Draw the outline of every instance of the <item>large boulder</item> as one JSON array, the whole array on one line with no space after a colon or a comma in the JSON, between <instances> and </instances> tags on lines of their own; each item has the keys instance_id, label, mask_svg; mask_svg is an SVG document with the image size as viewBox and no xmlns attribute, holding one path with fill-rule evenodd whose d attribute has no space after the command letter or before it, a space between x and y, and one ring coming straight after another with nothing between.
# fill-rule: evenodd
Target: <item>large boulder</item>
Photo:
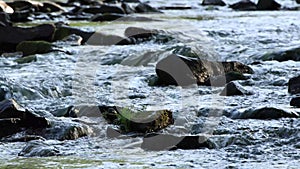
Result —
<instances>
[{"instance_id":1,"label":"large boulder","mask_svg":"<svg viewBox=\"0 0 300 169\"><path fill-rule=\"evenodd\" d=\"M289 112L281 109L270 107L265 107L261 108L255 109L250 109L243 112L234 114L232 118L237 119L271 119L288 118L298 118L300 117L298 113L294 112Z\"/></svg>"},{"instance_id":2,"label":"large boulder","mask_svg":"<svg viewBox=\"0 0 300 169\"><path fill-rule=\"evenodd\" d=\"M21 42L26 41L34 41L38 40L51 41L55 30L55 26L51 24L44 24L38 26L29 28L25 28L10 26L0 26L0 44L1 48L0 49L0 53L3 52L12 52L16 50L16 46Z\"/></svg>"},{"instance_id":3,"label":"large boulder","mask_svg":"<svg viewBox=\"0 0 300 169\"><path fill-rule=\"evenodd\" d=\"M194 84L203 85L212 85L212 86L216 85L220 86L220 83L224 85L227 83L225 74L230 72L247 73L253 73L253 71L250 67L239 62L216 62L204 60L200 60L196 58L190 58L178 55L169 55L169 56L159 61L156 66L156 73L158 77L158 84L165 85L173 85L186 86ZM222 80L217 80L216 82L210 81L210 77L219 76L223 77Z\"/></svg>"},{"instance_id":4,"label":"large boulder","mask_svg":"<svg viewBox=\"0 0 300 169\"><path fill-rule=\"evenodd\" d=\"M274 0L259 0L257 4L257 9L260 10L279 10L281 7L281 5Z\"/></svg>"},{"instance_id":5,"label":"large boulder","mask_svg":"<svg viewBox=\"0 0 300 169\"><path fill-rule=\"evenodd\" d=\"M233 4L229 5L229 7L235 10L244 11L248 11L257 10L257 5L253 2L249 0L242 0L238 2Z\"/></svg>"},{"instance_id":6,"label":"large boulder","mask_svg":"<svg viewBox=\"0 0 300 169\"><path fill-rule=\"evenodd\" d=\"M281 62L291 60L296 61L300 61L300 47L296 47L294 48L284 49L277 51L269 53L264 54L261 58L264 61L268 61L275 60Z\"/></svg>"},{"instance_id":7,"label":"large boulder","mask_svg":"<svg viewBox=\"0 0 300 169\"><path fill-rule=\"evenodd\" d=\"M300 93L300 76L296 76L298 77L294 77L289 80L288 85L288 92L292 94L296 94Z\"/></svg>"},{"instance_id":8,"label":"large boulder","mask_svg":"<svg viewBox=\"0 0 300 169\"><path fill-rule=\"evenodd\" d=\"M9 13L14 13L14 12L13 8L6 4L4 1L0 0L0 12Z\"/></svg>"},{"instance_id":9,"label":"large boulder","mask_svg":"<svg viewBox=\"0 0 300 169\"><path fill-rule=\"evenodd\" d=\"M202 3L202 5L214 5L221 6L225 6L226 4L224 1L220 0L203 0Z\"/></svg>"},{"instance_id":10,"label":"large boulder","mask_svg":"<svg viewBox=\"0 0 300 169\"><path fill-rule=\"evenodd\" d=\"M1 102L0 103L0 125L3 126L7 126L0 129L0 137L8 136L9 135L22 131L23 129L30 128L36 129L37 128L44 128L49 127L49 124L46 118L42 117L23 108L14 100L12 99L8 99L10 100L5 100Z\"/></svg>"},{"instance_id":11,"label":"large boulder","mask_svg":"<svg viewBox=\"0 0 300 169\"><path fill-rule=\"evenodd\" d=\"M153 111L135 112L127 108L123 108L114 106L99 106L99 109L103 116L108 122L109 123L113 124L118 125L121 132L124 133L136 132L139 133L149 133L158 131L174 123L172 112L171 112L167 110Z\"/></svg>"}]
</instances>

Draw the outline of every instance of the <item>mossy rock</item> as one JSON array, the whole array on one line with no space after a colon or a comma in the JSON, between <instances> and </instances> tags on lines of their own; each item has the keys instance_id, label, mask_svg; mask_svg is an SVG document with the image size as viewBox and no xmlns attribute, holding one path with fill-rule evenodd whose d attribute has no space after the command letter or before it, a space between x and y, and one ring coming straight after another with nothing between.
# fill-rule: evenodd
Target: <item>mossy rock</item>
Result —
<instances>
[{"instance_id":1,"label":"mossy rock","mask_svg":"<svg viewBox=\"0 0 300 169\"><path fill-rule=\"evenodd\" d=\"M48 42L44 41L23 41L17 45L16 50L22 52L23 54L23 56L27 56L37 54L41 54L48 53L52 51L54 45Z\"/></svg>"}]
</instances>

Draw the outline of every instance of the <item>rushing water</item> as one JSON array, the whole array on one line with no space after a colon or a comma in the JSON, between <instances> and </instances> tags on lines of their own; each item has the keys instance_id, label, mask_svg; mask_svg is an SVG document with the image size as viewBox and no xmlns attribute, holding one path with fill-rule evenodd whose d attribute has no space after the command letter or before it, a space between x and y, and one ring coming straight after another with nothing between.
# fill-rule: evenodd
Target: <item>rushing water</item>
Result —
<instances>
[{"instance_id":1,"label":"rushing water","mask_svg":"<svg viewBox=\"0 0 300 169\"><path fill-rule=\"evenodd\" d=\"M122 35L127 26L138 26L165 30L178 39L164 44L158 44L151 42L129 46L64 46L74 54L70 55L60 52L54 52L37 56L37 62L19 65L12 61L16 58L0 58L0 76L1 82L12 87L16 98L22 105L36 111L46 110L51 111L71 105L114 105L130 107L134 109L171 109L175 114L176 119L175 125L164 130L165 133L170 133L179 135L202 134L201 128L209 127L215 135L211 136L218 148L214 149L163 151L145 151L140 148L142 138L118 139L112 139L106 138L106 130L107 124L101 119L88 119L98 123L94 127L97 132L94 137L83 138L71 141L46 141L56 147L62 152L62 156L42 158L31 158L17 157L20 151L27 143L0 143L0 167L39 168L92 168L96 167L103 168L188 168L192 167L199 168L300 168L300 162L300 119L262 120L233 120L225 116L221 116L211 123L207 117L199 116L201 108L211 108L224 109L231 113L238 112L246 109L267 106L271 106L294 111L299 111L289 106L290 96L287 92L287 83L290 78L299 74L300 63L292 61L282 62L270 61L259 64L250 64L259 60L259 56L265 53L299 45L300 15L299 11L279 11L241 12L233 11L226 7L219 7L215 9L199 6L199 0L180 1L170 0L155 0L150 3L154 6L163 6L175 4L182 4L195 7L195 9L180 11L176 10L164 11L164 14L149 14L144 16L161 20L152 22L137 22L81 23L70 23L84 29L91 29L112 34ZM157 61L170 53L170 48L184 45L190 47L204 58L215 60L239 61L251 66L255 72L250 79L240 83L255 94L250 96L222 97L218 93L224 88L214 87L192 86L188 88L174 87L148 87L147 79L155 74L155 65ZM296 6L295 2L291 0L277 1L286 6ZM237 1L231 0L226 0L229 4ZM110 64L116 62L120 64Z\"/></svg>"}]
</instances>

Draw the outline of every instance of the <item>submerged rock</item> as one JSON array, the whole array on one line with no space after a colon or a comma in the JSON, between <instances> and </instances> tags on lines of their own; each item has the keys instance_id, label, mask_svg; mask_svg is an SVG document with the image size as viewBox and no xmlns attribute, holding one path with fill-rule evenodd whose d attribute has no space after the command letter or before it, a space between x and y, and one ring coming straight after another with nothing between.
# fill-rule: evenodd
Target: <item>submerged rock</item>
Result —
<instances>
[{"instance_id":1,"label":"submerged rock","mask_svg":"<svg viewBox=\"0 0 300 169\"><path fill-rule=\"evenodd\" d=\"M220 85L220 80L214 81L209 79L212 77L220 76L223 77L221 81L224 86L226 83L226 78L225 74L230 72L247 73L253 73L253 70L248 66L238 62L214 62L205 60L201 60L194 58L190 58L178 55L170 55L157 63L156 68L156 73L158 77L159 84L164 85L173 85L186 86L194 84L203 85Z\"/></svg>"},{"instance_id":2,"label":"submerged rock","mask_svg":"<svg viewBox=\"0 0 300 169\"><path fill-rule=\"evenodd\" d=\"M214 5L221 6L225 6L226 4L224 1L220 0L203 0L202 3L202 5Z\"/></svg>"},{"instance_id":3,"label":"submerged rock","mask_svg":"<svg viewBox=\"0 0 300 169\"><path fill-rule=\"evenodd\" d=\"M242 87L244 86L242 86L237 82L231 82L227 84L226 84L225 88L223 90L220 94L222 96L239 96L245 95L249 95L253 94Z\"/></svg>"},{"instance_id":4,"label":"submerged rock","mask_svg":"<svg viewBox=\"0 0 300 169\"><path fill-rule=\"evenodd\" d=\"M242 0L238 2L231 5L229 5L229 7L235 10L244 11L258 10L257 9L257 7L255 3L249 0Z\"/></svg>"},{"instance_id":5,"label":"submerged rock","mask_svg":"<svg viewBox=\"0 0 300 169\"><path fill-rule=\"evenodd\" d=\"M54 146L49 144L44 141L40 140L32 140L34 141L29 141L26 145L21 151L18 155L20 156L29 157L43 157L56 156L60 154L59 150Z\"/></svg>"},{"instance_id":6,"label":"submerged rock","mask_svg":"<svg viewBox=\"0 0 300 169\"><path fill-rule=\"evenodd\" d=\"M101 113L102 113L104 118L110 123L115 124L120 126L120 130L125 133L134 132L142 133L146 133L158 131L174 123L172 112L168 111L169 110L154 111L138 112L134 112L126 108L122 108L113 106L100 106L99 108Z\"/></svg>"},{"instance_id":7,"label":"submerged rock","mask_svg":"<svg viewBox=\"0 0 300 169\"><path fill-rule=\"evenodd\" d=\"M14 100L12 99L8 99L10 100L5 100L1 102L0 103L0 121L1 125L8 126L6 127L1 128L0 133L0 137L7 136L21 131L25 128L44 128L49 127L49 124L46 118L42 117L23 108Z\"/></svg>"},{"instance_id":8,"label":"submerged rock","mask_svg":"<svg viewBox=\"0 0 300 169\"><path fill-rule=\"evenodd\" d=\"M289 80L288 85L288 92L292 94L296 94L300 93L300 76L296 76L298 77L294 77Z\"/></svg>"},{"instance_id":9,"label":"submerged rock","mask_svg":"<svg viewBox=\"0 0 300 169\"><path fill-rule=\"evenodd\" d=\"M291 60L296 61L300 61L300 47L295 47L297 48L286 49L288 50L282 50L275 52L265 54L260 58L264 61L268 61L275 60L281 62Z\"/></svg>"},{"instance_id":10,"label":"submerged rock","mask_svg":"<svg viewBox=\"0 0 300 169\"><path fill-rule=\"evenodd\" d=\"M163 134L151 134L143 138L143 142L141 146L142 149L152 151L173 150L179 149L188 150L193 149L214 148L214 146L209 140L209 139L204 136L178 136Z\"/></svg>"},{"instance_id":11,"label":"submerged rock","mask_svg":"<svg viewBox=\"0 0 300 169\"><path fill-rule=\"evenodd\" d=\"M257 4L257 9L260 10L279 10L281 7L281 5L274 0L259 0Z\"/></svg>"},{"instance_id":12,"label":"submerged rock","mask_svg":"<svg viewBox=\"0 0 300 169\"><path fill-rule=\"evenodd\" d=\"M54 44L44 41L24 41L20 43L16 46L16 51L24 53L23 54L23 56L25 56L37 54L43 54L48 53L52 51L53 51ZM27 58L26 63L28 60ZM20 60L19 61L20 63Z\"/></svg>"},{"instance_id":13,"label":"submerged rock","mask_svg":"<svg viewBox=\"0 0 300 169\"><path fill-rule=\"evenodd\" d=\"M19 58L13 61L16 62L19 64L23 64L37 61L37 56L35 55L29 55L31 56L26 56Z\"/></svg>"},{"instance_id":14,"label":"submerged rock","mask_svg":"<svg viewBox=\"0 0 300 169\"><path fill-rule=\"evenodd\" d=\"M14 52L16 48L16 47L20 42L27 41L41 41L39 40L47 41L51 41L52 39L53 34L55 30L55 26L51 24L45 24L30 28L25 28L9 26L0 26L0 42L1 50L0 52Z\"/></svg>"},{"instance_id":15,"label":"submerged rock","mask_svg":"<svg viewBox=\"0 0 300 169\"><path fill-rule=\"evenodd\" d=\"M250 109L245 111L245 112L237 114L236 114L231 118L238 119L271 119L288 118L298 118L300 117L298 113L292 112L288 112L284 110L279 109L271 107L263 107L265 108L254 109Z\"/></svg>"}]
</instances>

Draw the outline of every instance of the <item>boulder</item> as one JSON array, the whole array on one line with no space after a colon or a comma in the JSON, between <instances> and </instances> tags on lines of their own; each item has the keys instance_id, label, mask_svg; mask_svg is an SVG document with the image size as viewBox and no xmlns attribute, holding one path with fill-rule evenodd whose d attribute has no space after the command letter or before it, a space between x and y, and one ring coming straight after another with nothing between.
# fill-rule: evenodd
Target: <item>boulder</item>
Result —
<instances>
[{"instance_id":1,"label":"boulder","mask_svg":"<svg viewBox=\"0 0 300 169\"><path fill-rule=\"evenodd\" d=\"M271 119L288 118L298 118L300 117L298 113L294 112L289 112L281 109L270 107L264 107L262 108L255 109L251 109L244 111L245 112L235 114L232 118L237 119Z\"/></svg>"},{"instance_id":2,"label":"boulder","mask_svg":"<svg viewBox=\"0 0 300 169\"><path fill-rule=\"evenodd\" d=\"M238 96L247 95L251 95L251 92L250 92L243 88L243 86L242 86L237 82L231 82L227 84L226 84L225 88L223 90L220 94L222 96Z\"/></svg>"},{"instance_id":3,"label":"boulder","mask_svg":"<svg viewBox=\"0 0 300 169\"><path fill-rule=\"evenodd\" d=\"M24 28L11 26L7 26L1 27L0 25L0 38L1 36L0 42L1 50L7 52L14 52L16 49L16 47L20 42L25 41L40 41L38 40L51 41L52 39L53 34L55 30L55 29L54 25L50 24L45 24L29 28Z\"/></svg>"},{"instance_id":4,"label":"boulder","mask_svg":"<svg viewBox=\"0 0 300 169\"><path fill-rule=\"evenodd\" d=\"M10 21L15 22L26 22L31 21L30 17L32 13L30 10L25 10L21 11L15 11L14 13L10 14L9 15Z\"/></svg>"},{"instance_id":5,"label":"boulder","mask_svg":"<svg viewBox=\"0 0 300 169\"><path fill-rule=\"evenodd\" d=\"M0 103L0 120L1 125L8 126L4 128L1 128L0 133L0 137L1 137L13 134L23 130L25 128L35 128L33 129L40 128L44 128L49 127L49 124L46 118L42 117L23 108L14 100L12 99L8 99L10 100L5 100L1 102Z\"/></svg>"},{"instance_id":6,"label":"boulder","mask_svg":"<svg viewBox=\"0 0 300 169\"><path fill-rule=\"evenodd\" d=\"M13 61L19 64L23 64L37 61L37 56L35 55L32 55L28 56L24 56Z\"/></svg>"},{"instance_id":7,"label":"boulder","mask_svg":"<svg viewBox=\"0 0 300 169\"><path fill-rule=\"evenodd\" d=\"M226 3L224 1L220 0L203 0L202 3L202 5L211 5L222 6L226 6Z\"/></svg>"},{"instance_id":8,"label":"boulder","mask_svg":"<svg viewBox=\"0 0 300 169\"><path fill-rule=\"evenodd\" d=\"M281 62L291 60L296 61L300 61L300 47L293 47L295 48L284 49L277 51L269 53L264 54L261 58L264 61L268 61L275 60Z\"/></svg>"},{"instance_id":9,"label":"boulder","mask_svg":"<svg viewBox=\"0 0 300 169\"><path fill-rule=\"evenodd\" d=\"M109 123L114 124L119 126L120 130L124 133L128 133L132 132L143 133L155 132L167 127L168 126L174 123L172 112L168 111L169 110L151 111L139 112L135 112L129 109L113 106L99 106L99 109L103 116L108 122Z\"/></svg>"},{"instance_id":10,"label":"boulder","mask_svg":"<svg viewBox=\"0 0 300 169\"><path fill-rule=\"evenodd\" d=\"M43 157L56 156L60 154L59 150L56 147L49 144L44 141L40 140L32 140L34 141L29 141L26 145L21 151L18 155L20 156L29 157Z\"/></svg>"},{"instance_id":11,"label":"boulder","mask_svg":"<svg viewBox=\"0 0 300 169\"><path fill-rule=\"evenodd\" d=\"M90 32L81 30L77 28L73 28L69 26L61 24L62 25L57 24L56 27L53 37L53 41L62 40L67 37L73 34L77 35L81 37L82 37L82 43L84 43L96 32Z\"/></svg>"},{"instance_id":12,"label":"boulder","mask_svg":"<svg viewBox=\"0 0 300 169\"><path fill-rule=\"evenodd\" d=\"M140 3L135 7L135 11L138 13L163 13L157 9L152 7L149 5L145 3Z\"/></svg>"},{"instance_id":13,"label":"boulder","mask_svg":"<svg viewBox=\"0 0 300 169\"><path fill-rule=\"evenodd\" d=\"M43 2L43 6L39 8L39 12L49 13L52 12L62 12L66 10L61 6L58 4L54 2L46 1L47 2Z\"/></svg>"},{"instance_id":14,"label":"boulder","mask_svg":"<svg viewBox=\"0 0 300 169\"><path fill-rule=\"evenodd\" d=\"M158 77L159 84L166 85L173 85L186 86L194 84L203 85L211 84L210 85L214 86L214 82L212 80L210 83L206 82L212 77L217 76L223 76L223 84L226 84L225 74L230 72L247 73L253 73L253 71L250 67L239 62L216 62L204 60L200 60L196 58L190 58L178 55L172 55L168 56L157 63L156 68L156 73Z\"/></svg>"},{"instance_id":15,"label":"boulder","mask_svg":"<svg viewBox=\"0 0 300 169\"><path fill-rule=\"evenodd\" d=\"M229 5L229 7L235 10L244 11L258 10L257 9L257 8L256 4L249 0L242 0L238 2L231 5Z\"/></svg>"},{"instance_id":16,"label":"boulder","mask_svg":"<svg viewBox=\"0 0 300 169\"><path fill-rule=\"evenodd\" d=\"M289 80L288 85L288 92L291 94L296 94L300 93L300 76L296 76L298 77L294 77Z\"/></svg>"},{"instance_id":17,"label":"boulder","mask_svg":"<svg viewBox=\"0 0 300 169\"><path fill-rule=\"evenodd\" d=\"M38 11L41 6L42 8L43 4L40 2L39 2L31 0L20 0L16 1L8 2L7 4L13 8L15 12L18 11Z\"/></svg>"},{"instance_id":18,"label":"boulder","mask_svg":"<svg viewBox=\"0 0 300 169\"><path fill-rule=\"evenodd\" d=\"M13 8L6 4L4 1L0 0L0 12L9 13L14 13L14 12Z\"/></svg>"},{"instance_id":19,"label":"boulder","mask_svg":"<svg viewBox=\"0 0 300 169\"><path fill-rule=\"evenodd\" d=\"M281 5L274 0L259 0L257 4L257 9L260 10L279 10L281 7Z\"/></svg>"},{"instance_id":20,"label":"boulder","mask_svg":"<svg viewBox=\"0 0 300 169\"><path fill-rule=\"evenodd\" d=\"M177 136L165 134L151 134L143 138L143 142L141 146L142 149L150 151L151 151L174 150L179 149L187 150L209 148L209 149L214 148L214 144L207 138L204 136Z\"/></svg>"},{"instance_id":21,"label":"boulder","mask_svg":"<svg viewBox=\"0 0 300 169\"><path fill-rule=\"evenodd\" d=\"M300 108L300 97L294 97L296 98L292 98L292 100L290 102L290 106L291 106L295 107Z\"/></svg>"},{"instance_id":22,"label":"boulder","mask_svg":"<svg viewBox=\"0 0 300 169\"><path fill-rule=\"evenodd\" d=\"M114 14L125 14L124 10L121 7L109 5L102 5L99 7L92 7L84 8L78 11L81 13L84 12L82 13L97 14L107 14L105 13Z\"/></svg>"},{"instance_id":23,"label":"boulder","mask_svg":"<svg viewBox=\"0 0 300 169\"><path fill-rule=\"evenodd\" d=\"M154 42L161 43L165 43L170 41L174 39L174 38L166 34L167 33L161 30L150 29L146 29L137 27L129 27L125 29L124 35L130 39L135 43L141 43L147 41L153 40Z\"/></svg>"},{"instance_id":24,"label":"boulder","mask_svg":"<svg viewBox=\"0 0 300 169\"><path fill-rule=\"evenodd\" d=\"M23 56L27 56L37 54L43 54L48 53L52 51L53 51L54 44L44 41L24 41L20 43L16 46L16 51L24 53L23 54ZM27 60L27 58L25 62L29 61ZM25 60L21 61L24 62L24 61ZM20 63L20 60L19 61Z\"/></svg>"}]
</instances>

